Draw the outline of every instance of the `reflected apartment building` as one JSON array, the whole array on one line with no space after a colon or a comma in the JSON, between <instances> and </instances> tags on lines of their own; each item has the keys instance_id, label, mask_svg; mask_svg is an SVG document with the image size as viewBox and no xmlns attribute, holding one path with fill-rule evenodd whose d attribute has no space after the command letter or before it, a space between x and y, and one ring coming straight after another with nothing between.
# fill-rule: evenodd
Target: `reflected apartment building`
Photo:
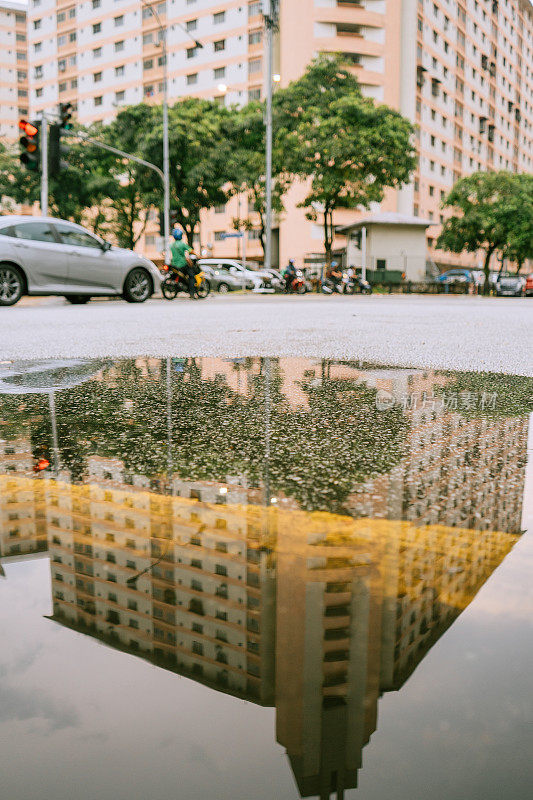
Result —
<instances>
[{"instance_id":1,"label":"reflected apartment building","mask_svg":"<svg viewBox=\"0 0 533 800\"><path fill-rule=\"evenodd\" d=\"M16 559L47 550L46 500L43 482L26 477L32 470L34 462L31 441L23 436L9 439L0 438L0 558ZM0 437L3 430L0 426Z\"/></svg>"},{"instance_id":2,"label":"reflected apartment building","mask_svg":"<svg viewBox=\"0 0 533 800\"><path fill-rule=\"evenodd\" d=\"M272 604L274 587L269 574L269 559L261 517L252 506L244 512L228 503L228 495L221 494L214 504L152 493L139 480L133 489L122 482L118 460L93 459L90 465L91 476L85 486L51 482L48 520L54 592L54 615L63 621L180 672L240 696L249 696L261 702L271 702L273 676L268 654L273 650Z\"/></svg>"},{"instance_id":3,"label":"reflected apartment building","mask_svg":"<svg viewBox=\"0 0 533 800\"><path fill-rule=\"evenodd\" d=\"M428 240L432 257L444 264L459 257L435 251L434 245L443 217L440 201L459 177L481 170L531 171L533 164L533 13L529 0L280 0L280 27L276 39L275 71L282 87L300 76L316 53L342 53L349 68L357 75L363 94L398 109L417 126L418 167L408 188L388 193L380 209L429 219ZM60 101L72 102L81 124L111 120L121 106L142 102L161 103L163 86L163 63L156 20L139 0L118 0L111 5L100 0L30 0L28 14L31 114L55 109ZM172 103L188 95L213 99L231 106L264 97L265 71L264 34L260 0L235 3L222 0L165 0L151 4L168 27L169 93ZM320 220L313 224L297 206L304 189L296 184L286 197L286 210L275 223L276 260L283 264L292 256L300 263L322 251ZM217 257L236 256L234 241L224 241L221 234L230 229L233 218L250 220L248 255L260 259L259 220L242 196L203 215L200 235L201 245ZM153 224L140 245L156 258L160 244L154 216ZM339 226L355 221L354 212L340 212L335 221Z\"/></svg>"},{"instance_id":4,"label":"reflected apartment building","mask_svg":"<svg viewBox=\"0 0 533 800\"><path fill-rule=\"evenodd\" d=\"M356 786L364 748L377 727L378 700L384 691L398 690L435 643L469 603L518 539L515 530L483 531L386 519L358 519L326 513L250 505L241 486L176 480L174 490L188 496L163 495L150 490L148 477L127 474L119 458L89 457L84 483L28 476L33 459L22 439L16 454L11 443L3 460L20 467L5 476L2 495L12 509L39 497L38 513L49 545L54 621L236 697L276 707L276 738L285 747L301 796L343 797L345 790Z\"/></svg>"},{"instance_id":5,"label":"reflected apartment building","mask_svg":"<svg viewBox=\"0 0 533 800\"><path fill-rule=\"evenodd\" d=\"M519 538L503 532L480 532L440 527L416 528L409 523L352 519L320 512L306 512L219 503L157 495L142 488L131 490L108 478L82 487L48 481L48 520L54 621L237 697L276 707L276 738L286 749L301 796L342 797L344 790L356 786L364 748L376 728L378 702L383 691L399 689L438 638L450 626Z\"/></svg>"}]
</instances>

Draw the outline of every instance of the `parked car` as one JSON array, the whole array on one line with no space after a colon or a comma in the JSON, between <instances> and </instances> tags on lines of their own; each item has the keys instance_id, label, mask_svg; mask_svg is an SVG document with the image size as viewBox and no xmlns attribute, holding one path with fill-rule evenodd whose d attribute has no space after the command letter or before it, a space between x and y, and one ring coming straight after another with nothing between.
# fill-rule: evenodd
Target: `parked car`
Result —
<instances>
[{"instance_id":1,"label":"parked car","mask_svg":"<svg viewBox=\"0 0 533 800\"><path fill-rule=\"evenodd\" d=\"M208 267L216 270L228 272L240 281L240 288L258 291L264 288L264 282L260 274L248 268L243 266L242 262L235 259L201 258L198 263L204 269Z\"/></svg>"},{"instance_id":2,"label":"parked car","mask_svg":"<svg viewBox=\"0 0 533 800\"><path fill-rule=\"evenodd\" d=\"M68 221L47 217L19 216L0 216L0 306L14 305L24 295L60 295L73 304L84 304L94 296L121 296L130 303L141 303L148 299L160 286L161 274L153 262L132 251L116 247L78 225Z\"/></svg>"},{"instance_id":3,"label":"parked car","mask_svg":"<svg viewBox=\"0 0 533 800\"><path fill-rule=\"evenodd\" d=\"M525 280L523 276L500 275L496 283L495 290L497 296L507 296L522 297L524 294L525 284Z\"/></svg>"},{"instance_id":4,"label":"parked car","mask_svg":"<svg viewBox=\"0 0 533 800\"><path fill-rule=\"evenodd\" d=\"M436 278L436 282L443 284L460 283L475 283L478 285L483 285L484 281L484 276L481 271L468 269L456 268L447 271L441 274Z\"/></svg>"},{"instance_id":5,"label":"parked car","mask_svg":"<svg viewBox=\"0 0 533 800\"><path fill-rule=\"evenodd\" d=\"M533 296L533 272L526 277L525 288L524 286L525 295L529 297L529 296Z\"/></svg>"},{"instance_id":6,"label":"parked car","mask_svg":"<svg viewBox=\"0 0 533 800\"><path fill-rule=\"evenodd\" d=\"M209 266L201 264L203 270L207 281L210 285L212 290L223 294L242 289L243 287L241 278L233 273L226 267L222 265L218 267Z\"/></svg>"},{"instance_id":7,"label":"parked car","mask_svg":"<svg viewBox=\"0 0 533 800\"><path fill-rule=\"evenodd\" d=\"M283 292L285 289L285 280L281 272L278 270L272 268L264 271L270 275L270 286L277 292Z\"/></svg>"}]
</instances>

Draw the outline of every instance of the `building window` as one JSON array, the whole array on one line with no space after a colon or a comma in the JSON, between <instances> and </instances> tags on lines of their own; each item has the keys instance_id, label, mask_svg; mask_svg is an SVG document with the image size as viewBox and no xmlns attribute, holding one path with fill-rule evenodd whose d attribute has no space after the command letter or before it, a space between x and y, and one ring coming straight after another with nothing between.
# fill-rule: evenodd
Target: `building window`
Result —
<instances>
[{"instance_id":1,"label":"building window","mask_svg":"<svg viewBox=\"0 0 533 800\"><path fill-rule=\"evenodd\" d=\"M102 26L100 22L92 25L92 29L93 35L100 33L102 29Z\"/></svg>"},{"instance_id":2,"label":"building window","mask_svg":"<svg viewBox=\"0 0 533 800\"><path fill-rule=\"evenodd\" d=\"M114 25L115 27L119 27L123 25L124 23L124 15L120 15L114 18Z\"/></svg>"},{"instance_id":3,"label":"building window","mask_svg":"<svg viewBox=\"0 0 533 800\"><path fill-rule=\"evenodd\" d=\"M186 78L187 85L193 85L198 83L198 73L191 73L193 74L188 74Z\"/></svg>"},{"instance_id":4,"label":"building window","mask_svg":"<svg viewBox=\"0 0 533 800\"><path fill-rule=\"evenodd\" d=\"M226 68L224 67L221 67L214 69L214 79L220 79L225 77L226 73Z\"/></svg>"},{"instance_id":5,"label":"building window","mask_svg":"<svg viewBox=\"0 0 533 800\"><path fill-rule=\"evenodd\" d=\"M93 82L96 83L101 82L102 80L102 72L97 72L93 74Z\"/></svg>"},{"instance_id":6,"label":"building window","mask_svg":"<svg viewBox=\"0 0 533 800\"><path fill-rule=\"evenodd\" d=\"M248 73L253 74L261 72L262 66L262 60L259 58L253 59L248 62Z\"/></svg>"},{"instance_id":7,"label":"building window","mask_svg":"<svg viewBox=\"0 0 533 800\"><path fill-rule=\"evenodd\" d=\"M116 77L120 77L124 76L125 72L125 68L123 64L119 66L115 67L115 75Z\"/></svg>"},{"instance_id":8,"label":"building window","mask_svg":"<svg viewBox=\"0 0 533 800\"><path fill-rule=\"evenodd\" d=\"M120 41L115 42L114 47L115 52L120 52L124 50L124 41L122 40Z\"/></svg>"},{"instance_id":9,"label":"building window","mask_svg":"<svg viewBox=\"0 0 533 800\"><path fill-rule=\"evenodd\" d=\"M254 30L249 33L248 40L249 45L253 46L261 43L262 39L262 30Z\"/></svg>"},{"instance_id":10,"label":"building window","mask_svg":"<svg viewBox=\"0 0 533 800\"><path fill-rule=\"evenodd\" d=\"M197 30L197 19L191 19L193 20L188 20L186 23L186 30L190 32L193 31Z\"/></svg>"},{"instance_id":11,"label":"building window","mask_svg":"<svg viewBox=\"0 0 533 800\"><path fill-rule=\"evenodd\" d=\"M97 96L95 97L94 98L94 106L101 106L103 103L103 97L101 96Z\"/></svg>"},{"instance_id":12,"label":"building window","mask_svg":"<svg viewBox=\"0 0 533 800\"><path fill-rule=\"evenodd\" d=\"M223 39L214 42L214 52L218 52L226 50L225 49L225 39Z\"/></svg>"}]
</instances>

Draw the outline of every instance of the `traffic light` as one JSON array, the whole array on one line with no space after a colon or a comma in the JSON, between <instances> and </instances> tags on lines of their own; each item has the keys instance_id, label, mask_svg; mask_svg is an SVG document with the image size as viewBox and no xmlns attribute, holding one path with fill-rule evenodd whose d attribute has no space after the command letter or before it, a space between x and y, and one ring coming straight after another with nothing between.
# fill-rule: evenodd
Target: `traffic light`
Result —
<instances>
[{"instance_id":1,"label":"traffic light","mask_svg":"<svg viewBox=\"0 0 533 800\"><path fill-rule=\"evenodd\" d=\"M19 128L22 133L19 140L21 149L19 157L21 162L29 171L38 172L40 168L40 122L31 123L23 119L19 121Z\"/></svg>"},{"instance_id":2,"label":"traffic light","mask_svg":"<svg viewBox=\"0 0 533 800\"><path fill-rule=\"evenodd\" d=\"M71 103L61 103L59 107L60 126L62 130L72 130L73 126L72 121L73 107Z\"/></svg>"},{"instance_id":3,"label":"traffic light","mask_svg":"<svg viewBox=\"0 0 533 800\"><path fill-rule=\"evenodd\" d=\"M66 158L70 149L68 145L63 143L62 138L65 132L72 130L73 126L72 120L73 106L71 103L60 103L58 112L59 123L50 125L49 132L48 154L49 154L48 164L50 176L57 176L63 171L68 169L69 164Z\"/></svg>"},{"instance_id":4,"label":"traffic light","mask_svg":"<svg viewBox=\"0 0 533 800\"><path fill-rule=\"evenodd\" d=\"M62 130L59 124L52 124L49 128L48 155L49 176L56 176L68 168L69 163L61 157L67 155L70 149L68 146L62 143Z\"/></svg>"}]
</instances>

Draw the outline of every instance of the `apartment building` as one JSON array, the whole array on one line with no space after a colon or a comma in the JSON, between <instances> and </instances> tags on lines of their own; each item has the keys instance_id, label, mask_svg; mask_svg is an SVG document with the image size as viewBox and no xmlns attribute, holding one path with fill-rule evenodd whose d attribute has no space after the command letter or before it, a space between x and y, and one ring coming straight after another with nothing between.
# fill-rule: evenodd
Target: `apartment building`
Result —
<instances>
[{"instance_id":1,"label":"apartment building","mask_svg":"<svg viewBox=\"0 0 533 800\"><path fill-rule=\"evenodd\" d=\"M444 216L439 203L459 177L481 169L531 170L533 163L533 10L529 0L320 0L281 0L275 64L279 86L297 78L317 52L341 52L357 76L364 94L400 110L417 125L417 143L420 161L411 185L400 192L388 192L380 209L426 218L434 224L427 229L431 257L443 264L457 262L458 257L435 251L434 246ZM110 120L121 106L143 101L161 103L163 84L163 57L157 20L142 0L85 0L30 0L28 19L31 101L32 115L56 107L60 101L72 102L82 124ZM172 103L189 94L239 104L264 96L263 24L260 1L169 0L152 4L168 34L169 95ZM291 256L302 262L322 250L322 225L306 220L303 210L296 207L303 194L302 186L293 186L286 198L286 210L276 222L276 260L283 264ZM221 207L204 214L197 242L208 255L233 256L242 244L222 239L236 217L252 222L247 251L251 258L260 258L259 221L245 198L236 197ZM161 243L154 221L140 245L154 257ZM353 222L357 212L338 212L337 224ZM339 236L335 246L342 248L346 240Z\"/></svg>"},{"instance_id":2,"label":"apartment building","mask_svg":"<svg viewBox=\"0 0 533 800\"><path fill-rule=\"evenodd\" d=\"M27 29L26 4L4 0L0 4L0 141L14 141L18 136L18 122L21 117L26 117L29 112L28 81Z\"/></svg>"}]
</instances>

